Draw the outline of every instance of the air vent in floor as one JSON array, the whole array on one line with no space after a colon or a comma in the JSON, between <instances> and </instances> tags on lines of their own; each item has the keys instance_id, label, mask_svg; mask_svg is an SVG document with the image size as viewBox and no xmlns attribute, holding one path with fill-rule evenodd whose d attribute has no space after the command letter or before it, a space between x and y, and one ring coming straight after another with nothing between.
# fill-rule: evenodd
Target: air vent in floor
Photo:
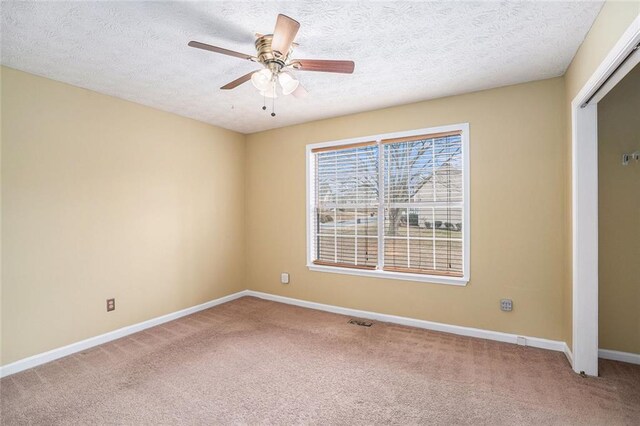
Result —
<instances>
[{"instance_id":1,"label":"air vent in floor","mask_svg":"<svg viewBox=\"0 0 640 426\"><path fill-rule=\"evenodd\" d=\"M372 322L368 321L352 319L351 319L347 322L350 324L352 324L365 327L370 327L374 324Z\"/></svg>"}]
</instances>

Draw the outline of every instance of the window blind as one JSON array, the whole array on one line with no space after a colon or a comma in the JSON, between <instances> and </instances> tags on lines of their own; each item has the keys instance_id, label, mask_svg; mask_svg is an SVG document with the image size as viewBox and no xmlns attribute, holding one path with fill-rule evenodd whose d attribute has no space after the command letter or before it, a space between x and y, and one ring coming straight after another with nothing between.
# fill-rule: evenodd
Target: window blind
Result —
<instances>
[{"instance_id":1,"label":"window blind","mask_svg":"<svg viewBox=\"0 0 640 426\"><path fill-rule=\"evenodd\" d=\"M462 142L460 132L383 141L384 173L384 270L455 276L463 276L463 216Z\"/></svg>"},{"instance_id":2,"label":"window blind","mask_svg":"<svg viewBox=\"0 0 640 426\"><path fill-rule=\"evenodd\" d=\"M311 173L313 187L312 240L310 244L314 264L402 272L462 277L464 264L464 204L462 134L456 131L318 148L311 150L313 158Z\"/></svg>"},{"instance_id":3,"label":"window blind","mask_svg":"<svg viewBox=\"0 0 640 426\"><path fill-rule=\"evenodd\" d=\"M312 151L316 157L315 166L315 212L314 216L315 238L315 263L320 264L369 269L376 268L378 261L378 207L379 203L378 190L378 148L375 141L331 148L320 148Z\"/></svg>"}]
</instances>

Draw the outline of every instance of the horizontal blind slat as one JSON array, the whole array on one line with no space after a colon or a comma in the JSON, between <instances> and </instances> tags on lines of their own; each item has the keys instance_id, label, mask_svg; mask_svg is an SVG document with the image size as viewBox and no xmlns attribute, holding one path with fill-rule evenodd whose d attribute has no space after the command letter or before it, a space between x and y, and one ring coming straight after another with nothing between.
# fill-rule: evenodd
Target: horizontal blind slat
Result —
<instances>
[{"instance_id":1,"label":"horizontal blind slat","mask_svg":"<svg viewBox=\"0 0 640 426\"><path fill-rule=\"evenodd\" d=\"M310 151L313 153L325 152L330 151L337 151L369 146L374 146L378 143L375 141L367 141L365 142L359 142L351 144L315 148Z\"/></svg>"},{"instance_id":2,"label":"horizontal blind slat","mask_svg":"<svg viewBox=\"0 0 640 426\"><path fill-rule=\"evenodd\" d=\"M431 134L420 135L404 137L395 138L387 139L382 139L381 142L383 144L394 143L409 142L427 140L445 137L450 136L460 136L462 132L460 131L453 131L449 132L443 132Z\"/></svg>"}]
</instances>

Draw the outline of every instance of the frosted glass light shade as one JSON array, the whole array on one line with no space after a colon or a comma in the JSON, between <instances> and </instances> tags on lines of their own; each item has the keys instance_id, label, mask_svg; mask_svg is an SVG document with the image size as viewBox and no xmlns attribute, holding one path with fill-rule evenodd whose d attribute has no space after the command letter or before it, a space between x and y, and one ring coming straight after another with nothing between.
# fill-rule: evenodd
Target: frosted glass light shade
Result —
<instances>
[{"instance_id":1,"label":"frosted glass light shade","mask_svg":"<svg viewBox=\"0 0 640 426\"><path fill-rule=\"evenodd\" d=\"M257 89L261 91L266 91L272 85L271 81L272 79L272 75L271 71L267 69L263 69L263 70L253 73L251 77L251 81L254 86Z\"/></svg>"},{"instance_id":2,"label":"frosted glass light shade","mask_svg":"<svg viewBox=\"0 0 640 426\"><path fill-rule=\"evenodd\" d=\"M281 72L278 77L279 82L282 88L282 92L284 95L288 95L292 93L296 90L299 85L299 81L295 79L290 73Z\"/></svg>"}]
</instances>

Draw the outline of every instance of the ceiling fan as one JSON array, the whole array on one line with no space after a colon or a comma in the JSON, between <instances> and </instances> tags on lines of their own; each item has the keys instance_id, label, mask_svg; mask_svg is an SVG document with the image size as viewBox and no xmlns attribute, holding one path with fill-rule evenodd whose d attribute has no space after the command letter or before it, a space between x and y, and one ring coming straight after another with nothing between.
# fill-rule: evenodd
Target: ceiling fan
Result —
<instances>
[{"instance_id":1,"label":"ceiling fan","mask_svg":"<svg viewBox=\"0 0 640 426\"><path fill-rule=\"evenodd\" d=\"M355 65L353 61L335 60L292 59L293 46L297 45L294 40L300 26L298 22L284 14L279 14L273 34L256 34L255 48L258 53L254 56L191 40L189 46L262 64L264 68L246 74L221 87L222 91L232 89L250 80L263 96L276 99L278 92L278 84L283 95L292 94L297 97L306 96L307 92L300 84L290 70L342 73L349 74L353 73ZM271 116L276 116L273 111Z\"/></svg>"}]
</instances>

